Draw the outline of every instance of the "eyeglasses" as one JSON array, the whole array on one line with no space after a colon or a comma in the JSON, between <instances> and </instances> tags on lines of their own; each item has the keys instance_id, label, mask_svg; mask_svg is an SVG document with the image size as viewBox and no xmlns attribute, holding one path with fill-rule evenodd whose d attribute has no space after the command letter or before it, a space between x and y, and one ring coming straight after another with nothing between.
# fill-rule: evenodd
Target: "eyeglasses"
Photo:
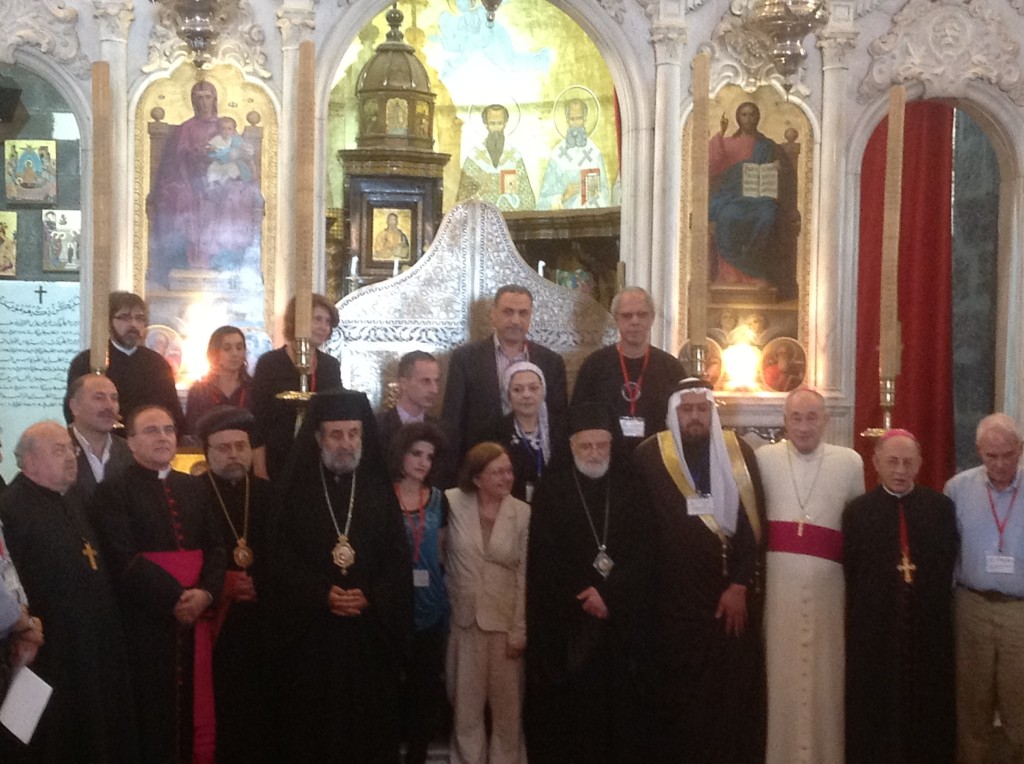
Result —
<instances>
[{"instance_id":1,"label":"eyeglasses","mask_svg":"<svg viewBox=\"0 0 1024 764\"><path fill-rule=\"evenodd\" d=\"M616 317L629 322L635 318L642 320L648 319L652 314L648 311L639 311L635 312L619 312Z\"/></svg>"},{"instance_id":2,"label":"eyeglasses","mask_svg":"<svg viewBox=\"0 0 1024 764\"><path fill-rule=\"evenodd\" d=\"M597 452L602 453L609 452L613 443L610 441L590 442L573 442L572 446L576 449L584 453Z\"/></svg>"}]
</instances>

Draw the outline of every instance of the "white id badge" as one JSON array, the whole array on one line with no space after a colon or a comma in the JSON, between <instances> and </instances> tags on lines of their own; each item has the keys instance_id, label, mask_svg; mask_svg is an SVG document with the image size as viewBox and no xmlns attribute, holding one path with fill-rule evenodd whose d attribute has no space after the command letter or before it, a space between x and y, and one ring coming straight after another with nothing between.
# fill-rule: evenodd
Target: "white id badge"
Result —
<instances>
[{"instance_id":1,"label":"white id badge","mask_svg":"<svg viewBox=\"0 0 1024 764\"><path fill-rule=\"evenodd\" d=\"M711 495L705 495L701 496L687 498L687 508L689 516L710 515L714 514L714 505Z\"/></svg>"},{"instance_id":2,"label":"white id badge","mask_svg":"<svg viewBox=\"0 0 1024 764\"><path fill-rule=\"evenodd\" d=\"M641 438L645 437L645 422L643 418L630 416L621 416L619 419L620 428L624 437L631 438Z\"/></svg>"},{"instance_id":3,"label":"white id badge","mask_svg":"<svg viewBox=\"0 0 1024 764\"><path fill-rule=\"evenodd\" d=\"M988 553L986 556L986 573L1012 575L1015 571L1015 558L1011 555Z\"/></svg>"},{"instance_id":4,"label":"white id badge","mask_svg":"<svg viewBox=\"0 0 1024 764\"><path fill-rule=\"evenodd\" d=\"M423 588L429 586L429 571L425 569L413 569L413 583L415 588Z\"/></svg>"}]
</instances>

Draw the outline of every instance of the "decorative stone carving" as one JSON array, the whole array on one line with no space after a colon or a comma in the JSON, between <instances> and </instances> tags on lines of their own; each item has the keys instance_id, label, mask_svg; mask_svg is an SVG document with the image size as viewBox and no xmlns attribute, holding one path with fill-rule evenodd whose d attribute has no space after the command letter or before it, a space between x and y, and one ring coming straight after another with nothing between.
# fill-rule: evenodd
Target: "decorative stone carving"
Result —
<instances>
[{"instance_id":1,"label":"decorative stone carving","mask_svg":"<svg viewBox=\"0 0 1024 764\"><path fill-rule=\"evenodd\" d=\"M768 41L744 28L742 24L742 15L751 0L735 0L715 28L711 40L700 46L700 52L708 51L712 57L711 80L713 84L723 80L737 84L750 93L766 83L773 82L783 85L785 80L776 71L774 65L766 53L770 46ZM802 80L803 67L800 67L794 77L791 92L804 97L810 94L810 89Z\"/></svg>"},{"instance_id":2,"label":"decorative stone carving","mask_svg":"<svg viewBox=\"0 0 1024 764\"><path fill-rule=\"evenodd\" d=\"M893 84L915 82L923 83L925 98L963 97L973 81L981 80L997 87L1019 106L1024 106L1024 79L1021 75L1018 43L1005 31L1010 27L994 4L985 0L910 0L893 18L890 30L869 45L868 51L874 60L859 88L859 96L862 103L884 92Z\"/></svg>"},{"instance_id":3,"label":"decorative stone carving","mask_svg":"<svg viewBox=\"0 0 1024 764\"><path fill-rule=\"evenodd\" d=\"M686 40L686 26L666 25L658 25L652 27L650 40L654 47L656 64L681 64L682 50Z\"/></svg>"},{"instance_id":4,"label":"decorative stone carving","mask_svg":"<svg viewBox=\"0 0 1024 764\"><path fill-rule=\"evenodd\" d=\"M65 0L0 0L0 17L5 20L0 29L0 61L13 64L16 50L22 46L34 47L54 59L81 79L87 78L90 70L89 63L82 52L76 25L79 11L70 7Z\"/></svg>"},{"instance_id":5,"label":"decorative stone carving","mask_svg":"<svg viewBox=\"0 0 1024 764\"><path fill-rule=\"evenodd\" d=\"M472 200L454 207L443 220L429 249L411 269L392 279L356 290L338 303L341 322L324 349L341 360L343 385L366 392L374 402L380 401L388 382L393 381L399 356L414 349L424 349L437 355L446 369L448 354L455 346L490 334L489 312L494 292L503 284L516 283L528 287L535 296L530 338L564 355L571 384L585 355L615 339L615 328L611 315L592 298L557 285L539 276L516 252L502 216L495 206Z\"/></svg>"},{"instance_id":6,"label":"decorative stone carving","mask_svg":"<svg viewBox=\"0 0 1024 764\"><path fill-rule=\"evenodd\" d=\"M621 0L599 0L600 5L618 24L623 25L625 18L625 3Z\"/></svg>"},{"instance_id":7,"label":"decorative stone carving","mask_svg":"<svg viewBox=\"0 0 1024 764\"><path fill-rule=\"evenodd\" d=\"M277 11L278 25L282 37L282 41L285 47L296 47L302 41L308 38L309 34L315 29L315 13L312 9L282 8ZM347 0L340 0L339 5L343 4Z\"/></svg>"},{"instance_id":8,"label":"decorative stone carving","mask_svg":"<svg viewBox=\"0 0 1024 764\"><path fill-rule=\"evenodd\" d=\"M217 18L224 22L209 57L210 64L231 64L246 73L265 79L271 78L271 72L266 68L267 56L264 51L265 31L255 23L250 0L235 0L230 5L231 11ZM147 63L141 68L146 73L173 68L180 60L189 58L189 47L177 34L182 20L169 8L161 4L157 6L158 17L150 32Z\"/></svg>"},{"instance_id":9,"label":"decorative stone carving","mask_svg":"<svg viewBox=\"0 0 1024 764\"><path fill-rule=\"evenodd\" d=\"M133 5L133 0L93 0L94 11L93 15L100 27L102 36L122 41L126 41L132 23L135 17Z\"/></svg>"},{"instance_id":10,"label":"decorative stone carving","mask_svg":"<svg viewBox=\"0 0 1024 764\"><path fill-rule=\"evenodd\" d=\"M846 68L848 53L855 48L857 36L856 30L851 32L827 33L819 34L816 45L821 50L824 68L839 67Z\"/></svg>"}]
</instances>

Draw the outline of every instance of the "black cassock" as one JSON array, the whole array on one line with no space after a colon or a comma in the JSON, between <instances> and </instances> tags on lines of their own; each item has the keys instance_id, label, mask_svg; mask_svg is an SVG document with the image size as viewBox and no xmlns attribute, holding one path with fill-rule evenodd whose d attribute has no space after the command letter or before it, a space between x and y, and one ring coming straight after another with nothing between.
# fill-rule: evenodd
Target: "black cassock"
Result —
<instances>
[{"instance_id":1,"label":"black cassock","mask_svg":"<svg viewBox=\"0 0 1024 764\"><path fill-rule=\"evenodd\" d=\"M846 685L846 750L848 762L941 764L955 759L955 670L952 618L952 585L959 544L954 505L948 497L918 485L900 500L880 487L848 503L843 515L844 561L847 595ZM898 506L903 503L911 561L915 567L912 584L905 583L902 571Z\"/></svg>"},{"instance_id":2,"label":"black cassock","mask_svg":"<svg viewBox=\"0 0 1024 764\"><path fill-rule=\"evenodd\" d=\"M525 725L530 764L650 762L645 746L650 737L643 732L644 715L639 687L639 662L644 653L648 610L650 525L646 506L637 500L635 488L619 470L601 479L589 479L570 466L544 476L532 503L527 568L527 679ZM606 496L609 510L605 553L615 563L606 581L593 566L599 548L574 480L576 476L599 539L604 537ZM584 612L576 596L590 586L598 590L610 613L603 621Z\"/></svg>"},{"instance_id":3,"label":"black cassock","mask_svg":"<svg viewBox=\"0 0 1024 764\"><path fill-rule=\"evenodd\" d=\"M758 762L764 758L765 718L764 653L762 627L763 602L759 573L763 550L759 548L745 510L739 507L735 532L728 542L724 567L722 541L699 517L688 515L687 503L664 465L656 435L640 444L633 455L634 468L642 482L651 510L653 537L651 548L654 645L649 682L656 696L655 743L660 751L655 761L718 764ZM747 627L740 637L725 634L724 619L714 618L722 593L733 583L747 586ZM685 452L699 490L709 492L708 450L706 441ZM752 450L740 439L741 449L755 488L759 515L763 518L760 478Z\"/></svg>"},{"instance_id":4,"label":"black cassock","mask_svg":"<svg viewBox=\"0 0 1024 764\"><path fill-rule=\"evenodd\" d=\"M0 513L8 545L34 614L43 621L45 641L32 668L55 689L30 745L24 752L28 761L94 764L137 761L137 753L123 632L108 574L107 561L101 553L94 556L95 570L85 552L100 549L96 536L85 518L76 487L64 496L40 486L19 473L0 501Z\"/></svg>"},{"instance_id":5,"label":"black cassock","mask_svg":"<svg viewBox=\"0 0 1024 764\"><path fill-rule=\"evenodd\" d=\"M282 511L274 529L273 614L281 644L275 649L280 665L283 762L328 764L335 762L370 764L398 762L399 729L398 688L400 666L412 635L413 593L410 552L397 499L390 484L371 470L365 456L358 472L351 524L348 535L356 559L345 575L332 561L332 551L339 538L326 503L317 460L305 466L284 498ZM328 593L332 586L361 590L370 604L359 616L336 616L328 610ZM353 475L335 475L325 469L326 483L339 529L344 532Z\"/></svg>"},{"instance_id":6,"label":"black cassock","mask_svg":"<svg viewBox=\"0 0 1024 764\"><path fill-rule=\"evenodd\" d=\"M269 634L274 627L268 617L266 599L263 595L268 575L269 525L276 513L277 497L269 481L249 476L249 517L247 530L245 517L246 481L241 480L234 484L208 473L195 478L206 499L220 535L220 542L227 554L227 568L223 593L218 603L216 621L218 628L213 655L213 672L217 722L216 756L218 764L256 764L275 761L274 746L276 742L270 709L276 703L269 668L273 658ZM252 577L257 594L256 602L236 601L235 584L243 569L232 559L237 543L236 533L243 536L253 555L253 562L246 572ZM211 480L216 480L216 493Z\"/></svg>"},{"instance_id":7,"label":"black cassock","mask_svg":"<svg viewBox=\"0 0 1024 764\"><path fill-rule=\"evenodd\" d=\"M172 612L184 588L162 567L142 555L149 552L203 551L203 563L196 588L205 589L216 599L220 596L225 568L225 553L218 538L214 515L194 480L185 474L171 471L166 479L180 531L180 545L175 529L174 515L158 473L133 463L123 474L100 484L90 504L91 516L112 574L125 628L144 763L153 764L191 761L193 734L193 696L194 628L181 628Z\"/></svg>"}]
</instances>

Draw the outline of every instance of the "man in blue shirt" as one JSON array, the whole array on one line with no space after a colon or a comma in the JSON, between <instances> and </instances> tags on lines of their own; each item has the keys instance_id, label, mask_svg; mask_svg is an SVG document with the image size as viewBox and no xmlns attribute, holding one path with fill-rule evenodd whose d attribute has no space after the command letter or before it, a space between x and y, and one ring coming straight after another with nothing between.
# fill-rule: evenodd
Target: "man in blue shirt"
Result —
<instances>
[{"instance_id":1,"label":"man in blue shirt","mask_svg":"<svg viewBox=\"0 0 1024 764\"><path fill-rule=\"evenodd\" d=\"M962 548L956 574L955 621L957 656L957 704L959 761L967 764L988 760L994 714L998 709L1002 727L1014 749L1014 761L1024 752L1024 693L1019 692L1024 679L1024 497L1019 497L1022 438L1016 421L1004 414L993 414L980 421L975 441L983 465L958 474L947 483L944 491L955 503Z\"/></svg>"}]
</instances>

